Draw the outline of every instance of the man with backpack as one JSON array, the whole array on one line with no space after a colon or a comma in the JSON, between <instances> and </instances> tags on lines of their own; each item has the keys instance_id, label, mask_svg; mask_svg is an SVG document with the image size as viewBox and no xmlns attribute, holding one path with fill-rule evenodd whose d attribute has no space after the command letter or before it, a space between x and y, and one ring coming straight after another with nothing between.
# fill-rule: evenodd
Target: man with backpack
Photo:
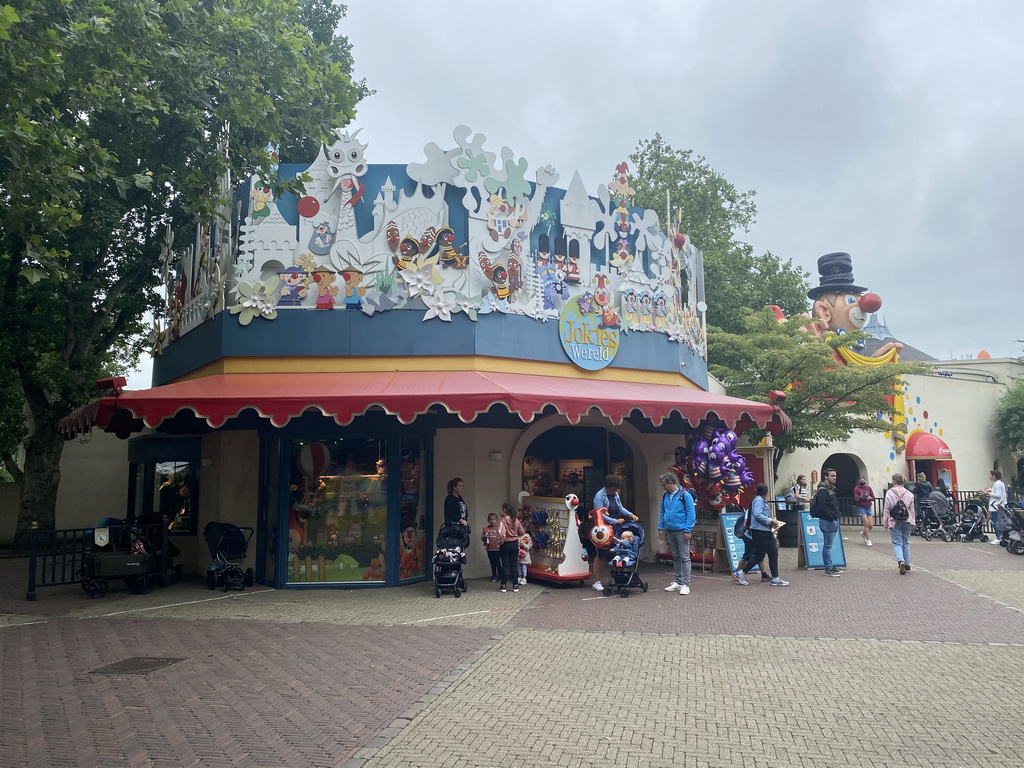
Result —
<instances>
[{"instance_id":1,"label":"man with backpack","mask_svg":"<svg viewBox=\"0 0 1024 768\"><path fill-rule=\"evenodd\" d=\"M905 479L902 474L897 473L892 476L892 487L885 493L882 523L889 531L900 575L904 575L911 570L910 561L910 535L916 521L915 516L914 495L904 488Z\"/></svg>"},{"instance_id":2,"label":"man with backpack","mask_svg":"<svg viewBox=\"0 0 1024 768\"><path fill-rule=\"evenodd\" d=\"M836 577L842 575L842 570L833 565L831 554L834 541L839 529L839 508L836 492L835 483L837 479L837 471L831 468L824 468L823 473L823 479L819 484L811 506L810 515L819 519L819 529L823 536L823 548L822 553L825 576Z\"/></svg>"}]
</instances>

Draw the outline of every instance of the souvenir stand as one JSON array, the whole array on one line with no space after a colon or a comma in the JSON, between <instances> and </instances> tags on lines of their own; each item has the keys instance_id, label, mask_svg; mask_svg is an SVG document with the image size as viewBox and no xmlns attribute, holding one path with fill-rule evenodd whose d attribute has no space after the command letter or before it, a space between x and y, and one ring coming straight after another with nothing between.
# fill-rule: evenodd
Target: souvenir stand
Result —
<instances>
[{"instance_id":1,"label":"souvenir stand","mask_svg":"<svg viewBox=\"0 0 1024 768\"><path fill-rule=\"evenodd\" d=\"M532 496L523 491L519 496L520 517L534 544L531 554L532 564L527 567L527 577L538 580L557 582L585 581L591 573L578 532L579 522L575 513L568 510L564 498Z\"/></svg>"}]
</instances>

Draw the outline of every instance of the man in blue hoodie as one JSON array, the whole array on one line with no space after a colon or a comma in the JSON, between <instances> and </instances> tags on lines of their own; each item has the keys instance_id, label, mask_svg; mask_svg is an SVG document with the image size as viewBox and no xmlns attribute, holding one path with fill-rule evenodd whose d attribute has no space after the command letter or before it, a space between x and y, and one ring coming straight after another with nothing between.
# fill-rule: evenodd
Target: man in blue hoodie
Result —
<instances>
[{"instance_id":1,"label":"man in blue hoodie","mask_svg":"<svg viewBox=\"0 0 1024 768\"><path fill-rule=\"evenodd\" d=\"M665 591L672 592L677 591L684 596L690 593L691 564L690 543L695 522L695 510L692 497L679 486L677 476L671 472L665 472L659 479L664 491L661 502L658 524L659 539L667 540L673 559L675 581L667 587Z\"/></svg>"}]
</instances>

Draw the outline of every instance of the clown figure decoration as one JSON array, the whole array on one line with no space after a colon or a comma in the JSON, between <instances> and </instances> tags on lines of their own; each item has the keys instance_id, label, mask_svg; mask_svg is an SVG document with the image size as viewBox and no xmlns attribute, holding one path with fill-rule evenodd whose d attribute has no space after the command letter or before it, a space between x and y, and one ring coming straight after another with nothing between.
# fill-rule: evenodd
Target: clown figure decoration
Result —
<instances>
[{"instance_id":1,"label":"clown figure decoration","mask_svg":"<svg viewBox=\"0 0 1024 768\"><path fill-rule=\"evenodd\" d=\"M807 328L814 336L829 332L843 334L861 330L865 325L870 314L878 311L882 305L881 298L876 294L867 292L866 288L855 284L851 256L843 252L833 252L818 258L819 285L809 290L807 295L812 302L811 321ZM873 357L881 357L893 349L900 350L902 344L889 342L873 353Z\"/></svg>"}]
</instances>

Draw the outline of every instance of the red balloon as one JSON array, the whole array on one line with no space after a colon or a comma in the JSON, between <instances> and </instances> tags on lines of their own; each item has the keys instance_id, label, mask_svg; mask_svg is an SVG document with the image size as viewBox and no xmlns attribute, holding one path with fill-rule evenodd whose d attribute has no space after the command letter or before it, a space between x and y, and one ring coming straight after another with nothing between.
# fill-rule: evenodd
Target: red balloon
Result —
<instances>
[{"instance_id":1,"label":"red balloon","mask_svg":"<svg viewBox=\"0 0 1024 768\"><path fill-rule=\"evenodd\" d=\"M320 203L316 197L310 196L304 196L297 202L297 207L299 214L305 218L312 218L318 214L320 210Z\"/></svg>"},{"instance_id":2,"label":"red balloon","mask_svg":"<svg viewBox=\"0 0 1024 768\"><path fill-rule=\"evenodd\" d=\"M674 237L674 243L677 248L681 248L685 247L686 241L686 236L682 233L676 233Z\"/></svg>"}]
</instances>

